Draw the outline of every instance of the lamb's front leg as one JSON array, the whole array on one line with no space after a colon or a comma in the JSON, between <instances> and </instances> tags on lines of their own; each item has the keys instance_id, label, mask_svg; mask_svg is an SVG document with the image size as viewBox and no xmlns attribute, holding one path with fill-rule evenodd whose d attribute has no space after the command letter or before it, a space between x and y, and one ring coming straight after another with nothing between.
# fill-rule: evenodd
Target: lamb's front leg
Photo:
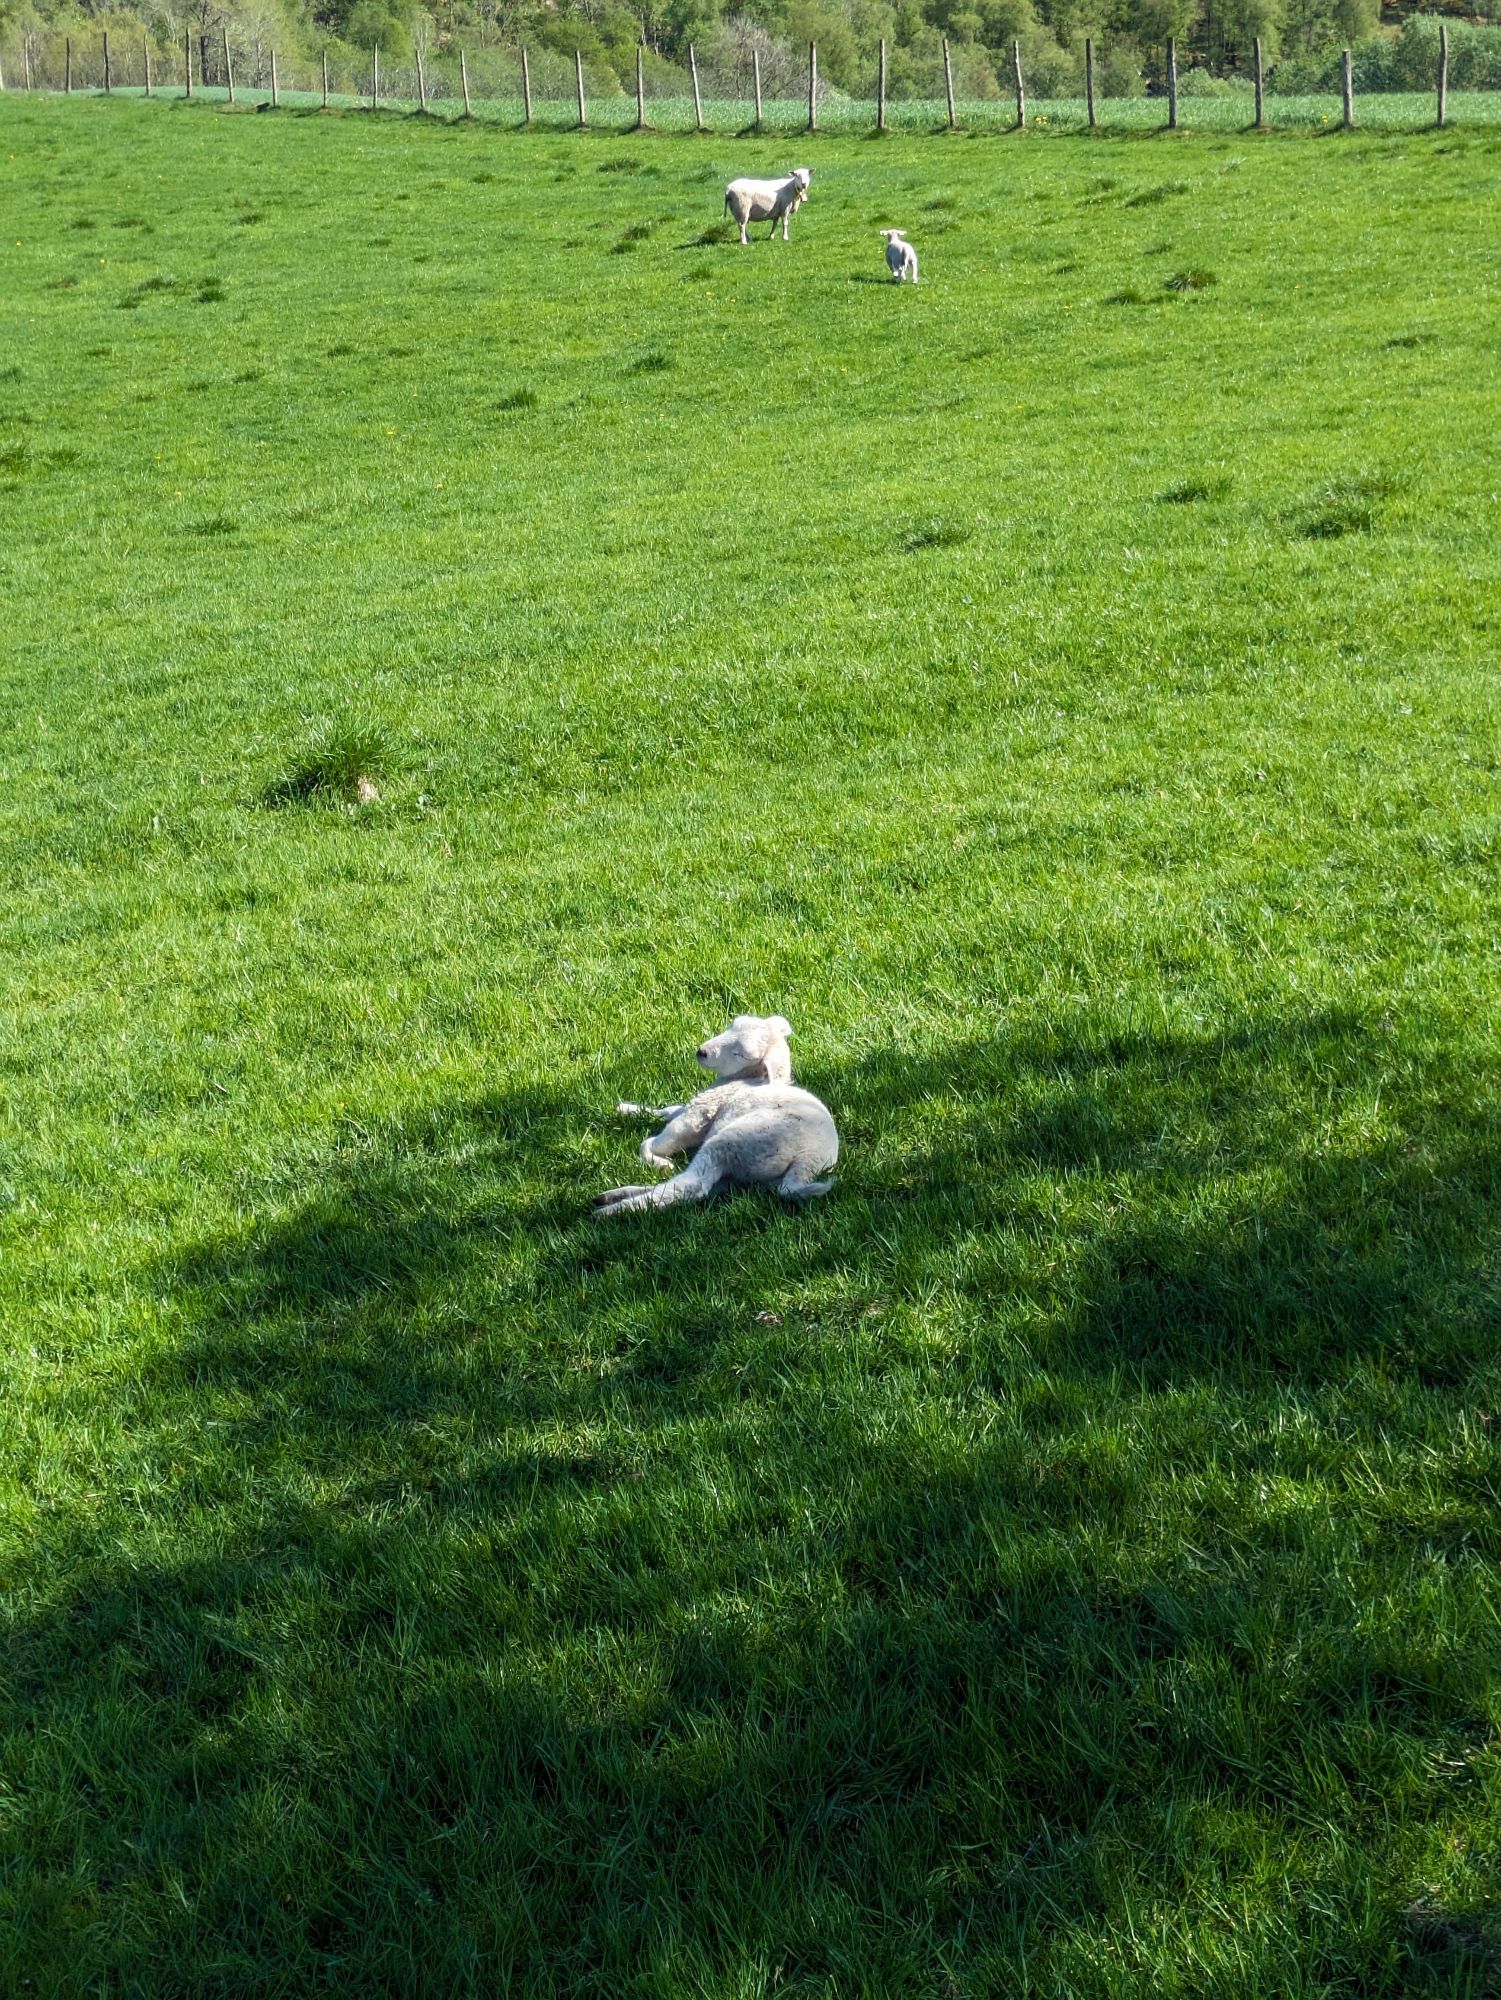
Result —
<instances>
[{"instance_id":1,"label":"lamb's front leg","mask_svg":"<svg viewBox=\"0 0 1501 2000\"><path fill-rule=\"evenodd\" d=\"M639 1155L643 1162L661 1169L670 1167L673 1155L681 1153L694 1154L702 1144L713 1122L714 1113L712 1108L695 1101L678 1109L677 1114L661 1131L646 1138L639 1149Z\"/></svg>"},{"instance_id":2,"label":"lamb's front leg","mask_svg":"<svg viewBox=\"0 0 1501 2000\"><path fill-rule=\"evenodd\" d=\"M646 1117L654 1119L670 1121L678 1116L686 1108L682 1103L661 1107L650 1107L627 1101L620 1101L616 1108L617 1115L630 1118Z\"/></svg>"}]
</instances>

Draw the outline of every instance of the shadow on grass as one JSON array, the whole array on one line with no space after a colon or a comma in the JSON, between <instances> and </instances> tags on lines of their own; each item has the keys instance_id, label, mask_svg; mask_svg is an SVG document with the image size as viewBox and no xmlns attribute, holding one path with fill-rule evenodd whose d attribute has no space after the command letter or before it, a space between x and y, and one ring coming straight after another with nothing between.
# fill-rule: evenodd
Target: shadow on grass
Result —
<instances>
[{"instance_id":1,"label":"shadow on grass","mask_svg":"<svg viewBox=\"0 0 1501 2000\"><path fill-rule=\"evenodd\" d=\"M1474 1077L1358 1021L1319 1017L1221 1036L1008 1037L809 1072L839 1114L847 1155L837 1198L796 1214L756 1196L603 1226L585 1205L630 1159L632 1132L559 1093L516 1091L339 1137L304 1193L146 1273L146 1293L175 1301L175 1329L122 1390L142 1419L93 1521L75 1522L10 1620L11 1782L26 1865L4 1888L14 1982L50 1967L51 1990L720 1993L1117 1992L1167 1966L1223 1991L1490 1992L1494 1930L1411 1878L1411 1841L1461 1809L1492 1751L1487 1566L1496 1556L1493 1350L1501 1130Z\"/></svg>"}]
</instances>

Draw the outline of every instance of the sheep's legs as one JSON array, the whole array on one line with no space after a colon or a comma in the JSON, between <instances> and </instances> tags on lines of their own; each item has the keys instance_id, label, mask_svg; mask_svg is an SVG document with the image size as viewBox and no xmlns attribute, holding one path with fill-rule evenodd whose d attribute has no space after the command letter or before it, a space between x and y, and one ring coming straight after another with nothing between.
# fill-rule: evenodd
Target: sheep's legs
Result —
<instances>
[{"instance_id":1,"label":"sheep's legs","mask_svg":"<svg viewBox=\"0 0 1501 2000\"><path fill-rule=\"evenodd\" d=\"M801 1170L794 1169L777 1184L777 1192L786 1198L799 1202L826 1194L834 1189L835 1183L832 1179L824 1180L801 1178Z\"/></svg>"},{"instance_id":2,"label":"sheep's legs","mask_svg":"<svg viewBox=\"0 0 1501 2000\"><path fill-rule=\"evenodd\" d=\"M631 1118L644 1117L669 1121L679 1116L686 1107L682 1103L661 1107L650 1107L631 1102L621 1101L616 1106L617 1115Z\"/></svg>"},{"instance_id":3,"label":"sheep's legs","mask_svg":"<svg viewBox=\"0 0 1501 2000\"><path fill-rule=\"evenodd\" d=\"M645 1163L660 1168L665 1167L673 1155L683 1153L691 1155L702 1145L712 1122L712 1113L691 1103L682 1109L661 1131L646 1138L639 1149L639 1156Z\"/></svg>"},{"instance_id":4,"label":"sheep's legs","mask_svg":"<svg viewBox=\"0 0 1501 2000\"><path fill-rule=\"evenodd\" d=\"M718 1181L718 1174L702 1169L695 1163L668 1181L650 1187L626 1187L609 1191L595 1199L596 1213L609 1216L703 1200L712 1193Z\"/></svg>"},{"instance_id":5,"label":"sheep's legs","mask_svg":"<svg viewBox=\"0 0 1501 2000\"><path fill-rule=\"evenodd\" d=\"M645 1194L652 1191L649 1187L638 1185L620 1187L600 1193L593 1199L593 1206L596 1211L606 1210L628 1197Z\"/></svg>"}]
</instances>

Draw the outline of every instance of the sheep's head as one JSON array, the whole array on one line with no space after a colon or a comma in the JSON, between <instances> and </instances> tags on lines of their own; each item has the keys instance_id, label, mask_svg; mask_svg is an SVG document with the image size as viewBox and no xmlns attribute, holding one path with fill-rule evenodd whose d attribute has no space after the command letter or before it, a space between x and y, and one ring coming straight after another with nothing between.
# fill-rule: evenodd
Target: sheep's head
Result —
<instances>
[{"instance_id":1,"label":"sheep's head","mask_svg":"<svg viewBox=\"0 0 1501 2000\"><path fill-rule=\"evenodd\" d=\"M806 194L811 180L812 168L798 167L791 170L790 178L794 180Z\"/></svg>"},{"instance_id":2,"label":"sheep's head","mask_svg":"<svg viewBox=\"0 0 1501 2000\"><path fill-rule=\"evenodd\" d=\"M787 1044L792 1028L783 1016L760 1017L745 1015L736 1017L728 1029L703 1043L697 1051L697 1063L713 1072L720 1081L741 1080L790 1081L791 1061Z\"/></svg>"}]
</instances>

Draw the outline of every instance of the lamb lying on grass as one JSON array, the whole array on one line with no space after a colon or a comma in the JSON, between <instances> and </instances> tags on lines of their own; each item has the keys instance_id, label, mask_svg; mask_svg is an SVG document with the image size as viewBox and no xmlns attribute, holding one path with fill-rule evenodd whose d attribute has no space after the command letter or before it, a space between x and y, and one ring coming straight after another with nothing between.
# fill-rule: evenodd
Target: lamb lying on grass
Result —
<instances>
[{"instance_id":1,"label":"lamb lying on grass","mask_svg":"<svg viewBox=\"0 0 1501 2000\"><path fill-rule=\"evenodd\" d=\"M687 1153L691 1164L663 1184L615 1188L596 1197L595 1208L604 1216L704 1199L721 1186L771 1186L786 1197L801 1200L828 1192L834 1183L817 1178L838 1158L838 1135L829 1111L817 1098L792 1083L788 1022L781 1016L759 1017L737 1016L728 1030L701 1045L696 1060L719 1080L686 1103L645 1113L668 1119L664 1129L643 1141L639 1156L650 1166L667 1171L674 1154ZM620 1114L642 1116L644 1106L621 1103Z\"/></svg>"}]
</instances>

